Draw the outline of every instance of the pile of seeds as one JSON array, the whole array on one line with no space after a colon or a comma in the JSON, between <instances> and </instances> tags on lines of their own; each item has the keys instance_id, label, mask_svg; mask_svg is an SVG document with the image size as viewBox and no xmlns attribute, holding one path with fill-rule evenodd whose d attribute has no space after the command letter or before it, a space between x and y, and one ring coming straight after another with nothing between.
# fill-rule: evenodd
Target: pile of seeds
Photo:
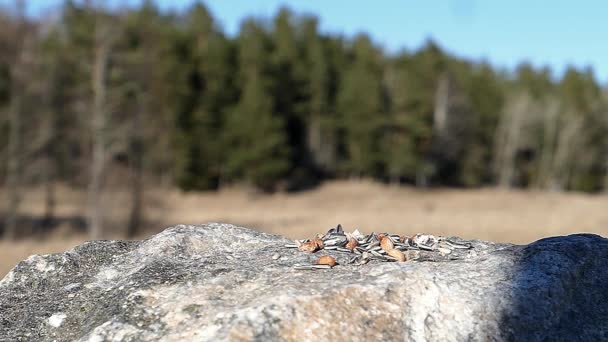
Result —
<instances>
[{"instance_id":1,"label":"pile of seeds","mask_svg":"<svg viewBox=\"0 0 608 342\"><path fill-rule=\"evenodd\" d=\"M474 248L470 244L453 241L448 238L425 234L418 234L411 237L385 233L373 233L365 235L356 230L351 233L344 232L342 225L331 229L325 234L319 234L315 239L295 240L295 244L286 244L285 248L298 248L301 252L314 253L321 250L342 252L352 254L347 263L361 266L372 260L387 262L404 262L411 259L405 254L409 251L420 251L435 252L445 255L451 254L454 250L461 250ZM319 269L327 269L337 265L335 257L327 255L321 257L312 265L296 265L295 268L300 270Z\"/></svg>"}]
</instances>

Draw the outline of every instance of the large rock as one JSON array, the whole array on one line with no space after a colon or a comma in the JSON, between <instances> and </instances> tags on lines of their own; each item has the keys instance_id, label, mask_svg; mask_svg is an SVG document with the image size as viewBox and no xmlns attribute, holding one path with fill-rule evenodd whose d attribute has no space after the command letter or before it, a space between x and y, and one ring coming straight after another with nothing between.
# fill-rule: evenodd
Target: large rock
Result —
<instances>
[{"instance_id":1,"label":"large rock","mask_svg":"<svg viewBox=\"0 0 608 342\"><path fill-rule=\"evenodd\" d=\"M608 340L608 240L594 235L575 235L549 238L524 246L473 241L474 247L457 260L427 258L403 263L371 262L363 266L339 265L329 270L293 270L293 264L310 263L326 251L311 255L283 247L287 239L225 224L210 224L202 226L176 226L142 242L106 241L88 242L63 254L35 255L20 263L0 282L0 341L60 341L185 340L209 341L222 340L406 340L417 341L514 340L529 341L562 340Z\"/></svg>"}]
</instances>

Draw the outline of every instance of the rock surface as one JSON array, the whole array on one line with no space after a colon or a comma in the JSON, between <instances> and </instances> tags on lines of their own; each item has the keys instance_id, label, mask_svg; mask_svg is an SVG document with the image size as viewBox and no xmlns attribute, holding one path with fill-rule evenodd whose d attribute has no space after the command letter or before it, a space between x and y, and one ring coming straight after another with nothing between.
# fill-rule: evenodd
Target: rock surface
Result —
<instances>
[{"instance_id":1,"label":"rock surface","mask_svg":"<svg viewBox=\"0 0 608 342\"><path fill-rule=\"evenodd\" d=\"M108 241L89 242L62 254L35 255L20 263L0 282L0 341L150 341L282 340L291 341L334 340L485 341L608 340L608 240L596 235L575 235L543 239L526 246L470 241L475 247L457 260L427 258L403 263L371 262L362 266L349 266L338 256L339 265L329 270L293 270L294 264L311 263L320 255L339 254L323 250L313 255L282 247L292 240L226 224L209 224L201 226L175 226L147 240L136 242Z\"/></svg>"}]
</instances>

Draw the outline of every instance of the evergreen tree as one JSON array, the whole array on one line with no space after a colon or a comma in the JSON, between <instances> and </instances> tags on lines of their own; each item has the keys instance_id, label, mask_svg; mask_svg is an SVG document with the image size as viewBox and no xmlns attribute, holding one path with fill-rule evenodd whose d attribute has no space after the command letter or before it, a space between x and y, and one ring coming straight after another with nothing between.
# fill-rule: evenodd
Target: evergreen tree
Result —
<instances>
[{"instance_id":1,"label":"evergreen tree","mask_svg":"<svg viewBox=\"0 0 608 342\"><path fill-rule=\"evenodd\" d=\"M382 85L382 69L380 52L373 46L369 38L363 34L355 39L352 49L352 59L343 76L338 96L338 108L345 134L345 144L348 155L348 172L356 176L376 176L381 172L380 138L382 134L382 128L386 121L386 114L384 98L384 91Z\"/></svg>"},{"instance_id":2,"label":"evergreen tree","mask_svg":"<svg viewBox=\"0 0 608 342\"><path fill-rule=\"evenodd\" d=\"M294 22L293 14L286 8L281 8L274 19L272 36L273 50L270 57L272 74L272 86L270 90L273 98L273 108L275 113L283 118L285 124L286 136L288 144L290 161L289 189L296 189L308 186L314 182L314 177L315 168L314 161L307 143L307 108L309 97L306 91L307 72L305 63L304 50L301 43L297 38L298 28Z\"/></svg>"},{"instance_id":3,"label":"evergreen tree","mask_svg":"<svg viewBox=\"0 0 608 342\"><path fill-rule=\"evenodd\" d=\"M491 170L486 166L491 164L492 158L494 138L499 117L504 101L504 93L503 86L495 73L488 64L482 64L467 72L466 93L472 116L472 137L464 148L460 177L461 184L467 186L477 186L491 182L492 178Z\"/></svg>"},{"instance_id":4,"label":"evergreen tree","mask_svg":"<svg viewBox=\"0 0 608 342\"><path fill-rule=\"evenodd\" d=\"M83 177L88 171L87 167L88 163L83 163L82 159L90 158L90 135L85 133L90 129L88 117L92 91L91 87L90 70L92 68L95 18L94 12L72 1L66 1L63 10L61 23L56 29L59 44L51 53L56 54L62 76L55 85L59 91L63 92L65 99L61 105L65 118L62 122L61 141L65 143L59 164L60 176L74 185L82 186L88 177Z\"/></svg>"},{"instance_id":5,"label":"evergreen tree","mask_svg":"<svg viewBox=\"0 0 608 342\"><path fill-rule=\"evenodd\" d=\"M141 150L143 167L160 178L169 179L175 165L174 147L172 143L176 105L173 101L174 89L184 86L175 81L174 65L179 63L173 49L173 45L178 35L171 18L164 15L152 0L145 0L141 7L130 12L126 18L125 31L121 45L121 57L119 61L121 70L120 81L124 89L125 101L123 111L127 113L137 113L126 119L131 128L130 141L130 155L138 154L135 150ZM140 126L137 121L141 123L141 129L137 129L133 126ZM137 160L130 160L137 165Z\"/></svg>"},{"instance_id":6,"label":"evergreen tree","mask_svg":"<svg viewBox=\"0 0 608 342\"><path fill-rule=\"evenodd\" d=\"M229 115L225 133L225 140L227 144L228 158L226 162L226 170L232 179L241 179L264 190L270 191L275 189L277 184L286 174L289 168L289 160L287 139L284 128L284 117L273 112L273 99L270 95L270 90L272 86L268 63L270 43L266 32L258 23L250 19L243 24L239 37L239 82L242 86L238 102Z\"/></svg>"},{"instance_id":7,"label":"evergreen tree","mask_svg":"<svg viewBox=\"0 0 608 342\"><path fill-rule=\"evenodd\" d=\"M83 187L88 183L94 143L103 135L104 169L130 171L135 214L140 201L145 177L187 190L215 190L224 182L245 182L265 190L305 188L324 178L358 176L418 185L476 186L494 184L562 190L599 191L608 184L607 94L590 69L569 68L559 80L549 70L522 63L513 72L497 69L485 63L452 56L431 41L416 50L391 56L377 48L369 37L361 34L353 39L320 32L317 18L298 15L283 7L274 17L245 21L237 38L225 35L206 7L199 2L183 12L162 12L152 0L144 0L140 6L117 9L90 6L93 2L65 1L57 21L48 21L43 18L27 18L27 30L36 34L28 40L27 63L18 63L25 76L15 88L14 76L17 17L0 9L0 158L5 166L14 155L23 156L23 175L11 166L12 179L23 177L24 182L51 184L56 181L68 181L72 186ZM96 33L100 17L110 32L115 24L124 27L106 45ZM102 129L91 130L91 114L102 109L105 122ZM11 126L21 127L17 141L26 142L21 153L14 142L10 149ZM0 183L7 183L7 167L0 169ZM104 68L103 78L92 72L95 66ZM48 186L49 207L52 214L52 186ZM100 59L99 46L109 49ZM92 111L95 95L101 103Z\"/></svg>"},{"instance_id":8,"label":"evergreen tree","mask_svg":"<svg viewBox=\"0 0 608 342\"><path fill-rule=\"evenodd\" d=\"M218 187L222 171L223 159L221 134L223 126L223 113L227 105L233 101L234 93L231 88L231 71L232 51L229 43L216 27L212 17L206 8L201 4L197 4L188 12L184 45L180 47L186 50L186 57L188 64L184 69L186 81L189 86L179 100L183 102L178 123L178 128L180 136L180 151L178 180L183 189L213 189Z\"/></svg>"},{"instance_id":9,"label":"evergreen tree","mask_svg":"<svg viewBox=\"0 0 608 342\"><path fill-rule=\"evenodd\" d=\"M318 31L318 20L312 17L303 19L302 28L304 37L303 42L305 53L305 62L308 75L305 92L307 96L306 107L307 115L306 119L308 148L315 164L326 172L330 171L335 168L336 139L335 128L335 118L331 112L330 96L331 68L328 53L323 38Z\"/></svg>"},{"instance_id":10,"label":"evergreen tree","mask_svg":"<svg viewBox=\"0 0 608 342\"><path fill-rule=\"evenodd\" d=\"M409 157L402 156L388 166L392 171L391 177L395 178L400 173L404 172L403 176L413 180L417 186L426 186L437 171L437 166L433 154L436 149L435 140L437 132L435 125L435 103L440 77L446 70L445 60L442 52L435 43L429 41L425 46L411 56L402 57L402 61L397 65L397 76L395 77L400 98L395 103L395 110L393 122L393 138L396 144L397 154L406 153L410 155ZM410 169L413 164L416 170ZM413 146L413 151L408 153Z\"/></svg>"},{"instance_id":11,"label":"evergreen tree","mask_svg":"<svg viewBox=\"0 0 608 342\"><path fill-rule=\"evenodd\" d=\"M415 180L418 164L422 162L420 153L418 151L422 139L430 134L430 129L426 122L412 112L411 85L412 74L408 67L411 62L411 57L406 53L402 53L387 67L386 76L386 81L389 97L391 101L388 129L382 140L382 147L387 176L393 183L399 183L402 179Z\"/></svg>"}]
</instances>

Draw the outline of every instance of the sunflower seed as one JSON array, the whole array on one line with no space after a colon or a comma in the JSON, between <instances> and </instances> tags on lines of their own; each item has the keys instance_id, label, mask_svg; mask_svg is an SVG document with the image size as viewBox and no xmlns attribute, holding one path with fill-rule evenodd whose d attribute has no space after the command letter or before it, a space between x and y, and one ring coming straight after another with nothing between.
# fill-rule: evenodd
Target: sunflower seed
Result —
<instances>
[{"instance_id":1,"label":"sunflower seed","mask_svg":"<svg viewBox=\"0 0 608 342\"><path fill-rule=\"evenodd\" d=\"M452 251L451 249L443 247L438 247L437 249L441 254L446 255L451 253Z\"/></svg>"},{"instance_id":2,"label":"sunflower seed","mask_svg":"<svg viewBox=\"0 0 608 342\"><path fill-rule=\"evenodd\" d=\"M445 240L444 243L448 245L450 247L454 249L470 249L472 248L471 244L466 243L466 244L455 243L455 242L449 240Z\"/></svg>"},{"instance_id":3,"label":"sunflower seed","mask_svg":"<svg viewBox=\"0 0 608 342\"><path fill-rule=\"evenodd\" d=\"M374 250L372 250L369 252L373 255L377 256L382 257L382 254Z\"/></svg>"},{"instance_id":4,"label":"sunflower seed","mask_svg":"<svg viewBox=\"0 0 608 342\"><path fill-rule=\"evenodd\" d=\"M314 269L329 269L332 267L329 265L311 265L311 268Z\"/></svg>"},{"instance_id":5,"label":"sunflower seed","mask_svg":"<svg viewBox=\"0 0 608 342\"><path fill-rule=\"evenodd\" d=\"M370 244L366 247L366 251L367 249L368 251L375 247L380 245L380 242L378 241L376 241Z\"/></svg>"},{"instance_id":6,"label":"sunflower seed","mask_svg":"<svg viewBox=\"0 0 608 342\"><path fill-rule=\"evenodd\" d=\"M324 241L325 245L328 246L341 246L347 243L347 240L345 236L344 237L338 238L333 238L325 240Z\"/></svg>"},{"instance_id":7,"label":"sunflower seed","mask_svg":"<svg viewBox=\"0 0 608 342\"><path fill-rule=\"evenodd\" d=\"M324 269L329 269L332 267L328 265L295 265L294 268L296 270L305 270Z\"/></svg>"},{"instance_id":8,"label":"sunflower seed","mask_svg":"<svg viewBox=\"0 0 608 342\"><path fill-rule=\"evenodd\" d=\"M337 233L343 233L343 229L341 225L342 224L338 224L335 228L332 228L328 230L327 235Z\"/></svg>"},{"instance_id":9,"label":"sunflower seed","mask_svg":"<svg viewBox=\"0 0 608 342\"><path fill-rule=\"evenodd\" d=\"M430 251L434 251L434 248L433 247L425 246L427 245L417 244L417 247L420 249Z\"/></svg>"},{"instance_id":10,"label":"sunflower seed","mask_svg":"<svg viewBox=\"0 0 608 342\"><path fill-rule=\"evenodd\" d=\"M364 265L368 263L369 261L369 259L362 259L359 264L360 265Z\"/></svg>"},{"instance_id":11,"label":"sunflower seed","mask_svg":"<svg viewBox=\"0 0 608 342\"><path fill-rule=\"evenodd\" d=\"M380 255L374 255L369 259L373 260L386 261L389 259L387 257Z\"/></svg>"},{"instance_id":12,"label":"sunflower seed","mask_svg":"<svg viewBox=\"0 0 608 342\"><path fill-rule=\"evenodd\" d=\"M295 265L294 268L296 270L311 270L313 265Z\"/></svg>"},{"instance_id":13,"label":"sunflower seed","mask_svg":"<svg viewBox=\"0 0 608 342\"><path fill-rule=\"evenodd\" d=\"M469 249L474 248L470 243L451 240L447 238L426 234L417 234L412 237L386 233L372 233L364 235L356 229L353 233L345 233L342 226L338 225L328 231L325 235L321 234L317 235L315 239L294 240L294 244L285 244L284 248L297 248L302 251L312 253L323 249L343 253L350 253L347 260L349 264L358 265L364 265L371 260L390 262L403 259L423 261L428 260L435 260L428 252L441 254L446 259L454 259L454 257L447 257L456 249ZM325 265L296 265L295 269L326 269ZM277 253L273 256L273 260L277 260L282 257Z\"/></svg>"}]
</instances>

